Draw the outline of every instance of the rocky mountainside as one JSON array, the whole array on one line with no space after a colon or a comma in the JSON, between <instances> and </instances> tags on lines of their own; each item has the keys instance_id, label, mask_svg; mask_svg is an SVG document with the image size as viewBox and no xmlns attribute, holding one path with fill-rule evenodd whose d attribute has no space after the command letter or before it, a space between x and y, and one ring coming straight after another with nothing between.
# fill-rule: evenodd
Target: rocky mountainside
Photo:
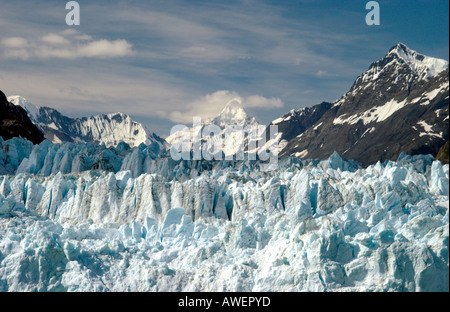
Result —
<instances>
[{"instance_id":1,"label":"rocky mountainside","mask_svg":"<svg viewBox=\"0 0 450 312\"><path fill-rule=\"evenodd\" d=\"M271 122L271 125L275 125L278 127L278 131L280 135L280 153L284 148L288 142L296 140L294 139L316 124L318 120L320 120L325 113L330 109L333 104L327 102L323 102L319 104L312 107L305 107L298 110L292 110L286 114L275 120Z\"/></svg>"},{"instance_id":2,"label":"rocky mountainside","mask_svg":"<svg viewBox=\"0 0 450 312\"><path fill-rule=\"evenodd\" d=\"M53 143L70 142L91 142L97 144L104 144L107 146L117 146L120 142L124 142L133 147L143 143L150 146L154 141L161 147L165 147L165 141L161 138L147 129L144 125L133 120L128 115L121 113L102 114L89 117L77 118L72 118L65 116L55 109L47 107L38 107L21 96L12 96L7 99L12 103L25 109L33 122L43 131L45 138Z\"/></svg>"},{"instance_id":3,"label":"rocky mountainside","mask_svg":"<svg viewBox=\"0 0 450 312\"><path fill-rule=\"evenodd\" d=\"M448 164L449 162L449 141L447 141L440 149L437 155L436 154L436 159L442 162L443 163Z\"/></svg>"},{"instance_id":4,"label":"rocky mountainside","mask_svg":"<svg viewBox=\"0 0 450 312\"><path fill-rule=\"evenodd\" d=\"M8 102L6 95L0 90L0 135L3 139L7 140L13 137L22 137L27 139L36 144L40 143L44 140L44 136L42 132L34 125L28 116L27 112L22 108L12 104Z\"/></svg>"},{"instance_id":5,"label":"rocky mountainside","mask_svg":"<svg viewBox=\"0 0 450 312\"><path fill-rule=\"evenodd\" d=\"M272 124L277 124L282 135L280 139L289 141L281 152L280 156L292 155L302 158L328 158L335 150L344 157L358 161L366 165L380 161L396 159L402 151L408 154L428 154L435 155L449 138L449 74L447 61L421 55L400 43L392 48L383 58L373 63L367 71L358 77L349 91L331 106L324 103L286 115L272 122ZM315 112L315 116L306 115L309 122L305 131L305 120L296 121L291 115L301 114L302 110Z\"/></svg>"}]
</instances>

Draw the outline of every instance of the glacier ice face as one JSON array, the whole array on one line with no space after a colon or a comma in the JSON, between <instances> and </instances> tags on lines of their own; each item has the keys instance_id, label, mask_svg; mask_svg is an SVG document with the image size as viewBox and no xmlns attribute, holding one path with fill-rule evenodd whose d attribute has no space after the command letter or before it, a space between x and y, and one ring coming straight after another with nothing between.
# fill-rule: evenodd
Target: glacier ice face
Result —
<instances>
[{"instance_id":1,"label":"glacier ice face","mask_svg":"<svg viewBox=\"0 0 450 312\"><path fill-rule=\"evenodd\" d=\"M145 147L100 148L93 145L71 144L54 145L46 143L33 146L16 139L0 143L0 162L8 175L0 175L0 291L448 291L449 277L448 179L450 167L423 155L415 156L402 155L396 162L389 161L363 168L336 155L322 161L288 158L279 160L279 169L271 172L259 171L257 162L224 162L174 161Z\"/></svg>"},{"instance_id":2,"label":"glacier ice face","mask_svg":"<svg viewBox=\"0 0 450 312\"><path fill-rule=\"evenodd\" d=\"M115 147L105 147L105 145L95 145L92 143L75 143L67 142L60 144L53 144L46 140L37 146L28 141L20 138L15 138L5 141L0 138L0 174L16 174L23 173L47 176L60 172L64 174L68 173L85 171L90 170L100 170L116 172L120 170L133 170L135 177L142 173L149 172L157 166L150 164L150 163L167 154L166 150L156 143L153 143L147 146L143 144L132 148L127 144L122 142Z\"/></svg>"}]
</instances>

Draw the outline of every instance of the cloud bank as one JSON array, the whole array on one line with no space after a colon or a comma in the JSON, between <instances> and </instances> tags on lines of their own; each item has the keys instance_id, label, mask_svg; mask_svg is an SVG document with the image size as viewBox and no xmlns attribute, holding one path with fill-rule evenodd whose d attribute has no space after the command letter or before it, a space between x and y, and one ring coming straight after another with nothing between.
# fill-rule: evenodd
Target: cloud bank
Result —
<instances>
[{"instance_id":1,"label":"cloud bank","mask_svg":"<svg viewBox=\"0 0 450 312\"><path fill-rule=\"evenodd\" d=\"M99 40L93 40L91 36L85 35L72 30L68 30L60 33L52 33L46 34L39 38L7 37L2 39L0 42L3 49L3 57L10 59L28 60L31 59L49 59L53 58L66 59L93 58L113 58L133 55L132 45L124 39L110 40L103 39Z\"/></svg>"},{"instance_id":2,"label":"cloud bank","mask_svg":"<svg viewBox=\"0 0 450 312\"><path fill-rule=\"evenodd\" d=\"M220 113L227 103L234 100L241 104L243 108L256 108L267 109L280 108L285 105L281 99L272 97L268 98L258 95L253 95L245 97L241 96L235 91L224 90L220 90L213 93L202 96L190 103L186 103L182 108L166 112L161 112L160 117L166 118L177 123L188 123L192 122L192 116L199 116L205 119L211 118L216 116Z\"/></svg>"}]
</instances>

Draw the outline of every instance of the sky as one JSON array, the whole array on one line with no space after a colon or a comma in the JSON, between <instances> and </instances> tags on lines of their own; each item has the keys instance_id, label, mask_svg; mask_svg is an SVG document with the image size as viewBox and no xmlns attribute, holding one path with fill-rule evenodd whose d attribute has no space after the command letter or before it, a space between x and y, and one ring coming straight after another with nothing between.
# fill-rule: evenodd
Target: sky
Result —
<instances>
[{"instance_id":1,"label":"sky","mask_svg":"<svg viewBox=\"0 0 450 312\"><path fill-rule=\"evenodd\" d=\"M388 0L378 1L380 8L380 25L367 26L366 21L366 1L286 0L255 0L199 1L195 0L105 1L78 1L80 8L80 25L66 25L66 1L0 0L0 89L7 95L21 95L36 105L52 107L71 117L79 117L102 113L122 112L147 125L151 130L164 137L174 124L192 124L192 115L207 118L217 115L230 100L237 98L248 112L256 117L260 123L266 124L291 110L314 105L324 101L334 102L349 90L354 80L369 67L371 63L384 56L390 48L400 42L423 54L448 60L449 50L449 0Z\"/></svg>"}]
</instances>

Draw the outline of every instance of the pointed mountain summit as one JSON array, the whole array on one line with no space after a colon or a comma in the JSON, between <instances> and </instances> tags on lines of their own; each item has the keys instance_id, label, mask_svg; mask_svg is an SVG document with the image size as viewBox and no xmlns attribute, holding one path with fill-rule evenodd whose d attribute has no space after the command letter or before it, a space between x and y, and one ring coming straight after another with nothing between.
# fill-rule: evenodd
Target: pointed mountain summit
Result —
<instances>
[{"instance_id":1,"label":"pointed mountain summit","mask_svg":"<svg viewBox=\"0 0 450 312\"><path fill-rule=\"evenodd\" d=\"M427 79L431 78L435 76L447 68L449 65L448 61L441 59L436 58L423 55L413 50L408 48L404 43L400 43L395 46L391 48L387 55L387 56L391 56L396 57L400 60L399 63L402 61L408 65L411 69L419 78L423 79Z\"/></svg>"},{"instance_id":2,"label":"pointed mountain summit","mask_svg":"<svg viewBox=\"0 0 450 312\"><path fill-rule=\"evenodd\" d=\"M404 43L399 43L391 48L385 56L371 64L368 70L358 77L350 90L346 95L354 95L361 92L366 93L376 89L382 94L397 92L401 90L411 90L413 85L422 84L436 76L443 71L448 68L449 64L446 60L436 58L423 55L409 48Z\"/></svg>"},{"instance_id":3,"label":"pointed mountain summit","mask_svg":"<svg viewBox=\"0 0 450 312\"><path fill-rule=\"evenodd\" d=\"M196 137L199 133L194 131L200 131L201 142L208 144L214 139L209 135L204 135L203 131L207 126L212 125L218 126L221 131L220 135L223 140L231 133L227 133L227 127L241 127L245 130L246 126L255 127L259 126L256 118L248 114L244 109L240 100L237 98L228 102L222 110L216 117L204 120L202 120L202 125L201 129L195 128L189 128L189 130L191 137ZM187 139L185 131L180 131L170 134L166 139L167 142L174 147L177 146L182 142ZM224 156L231 155L236 155L238 146L228 146L223 149ZM243 145L245 147L248 143L248 138L245 134ZM193 150L194 146L192 140L190 143L190 149ZM232 138L237 138L232 133L231 134ZM232 131L239 129L232 129Z\"/></svg>"},{"instance_id":4,"label":"pointed mountain summit","mask_svg":"<svg viewBox=\"0 0 450 312\"><path fill-rule=\"evenodd\" d=\"M222 128L228 125L239 126L244 127L248 125L253 125L257 124L256 119L248 114L244 109L239 99L233 99L227 103L219 115L218 115L211 120L211 123L217 125Z\"/></svg>"}]
</instances>

